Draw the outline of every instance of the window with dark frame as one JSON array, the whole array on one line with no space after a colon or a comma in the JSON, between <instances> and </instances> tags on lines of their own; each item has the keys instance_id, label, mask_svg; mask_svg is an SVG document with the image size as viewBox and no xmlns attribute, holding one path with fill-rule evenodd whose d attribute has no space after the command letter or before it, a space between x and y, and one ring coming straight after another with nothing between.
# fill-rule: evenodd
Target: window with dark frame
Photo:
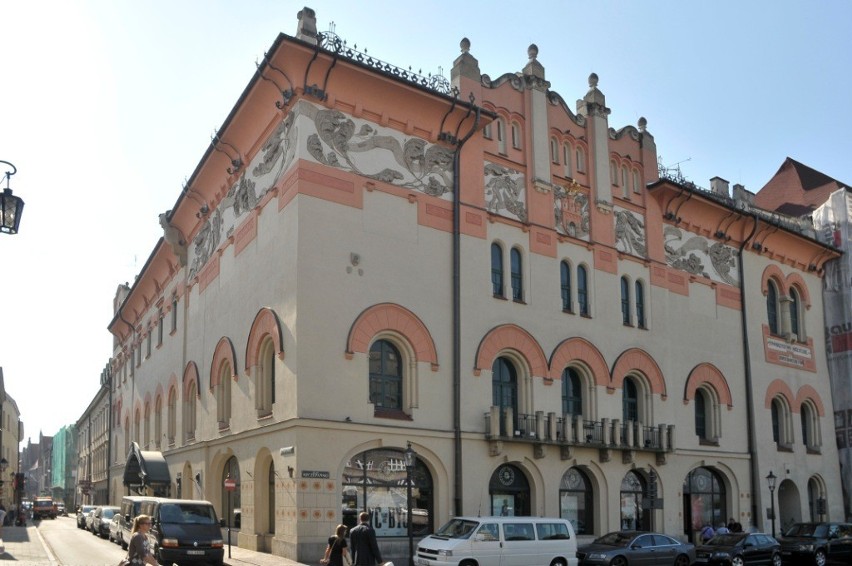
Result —
<instances>
[{"instance_id":1,"label":"window with dark frame","mask_svg":"<svg viewBox=\"0 0 852 566\"><path fill-rule=\"evenodd\" d=\"M370 347L369 362L369 389L370 401L377 408L402 410L402 360L398 349L387 340L378 340Z\"/></svg>"},{"instance_id":2,"label":"window with dark frame","mask_svg":"<svg viewBox=\"0 0 852 566\"><path fill-rule=\"evenodd\" d=\"M504 277L503 264L502 249L498 243L492 243L491 248L491 272L492 290L493 296L502 298L505 297L504 290Z\"/></svg>"},{"instance_id":3,"label":"window with dark frame","mask_svg":"<svg viewBox=\"0 0 852 566\"><path fill-rule=\"evenodd\" d=\"M569 312L573 312L572 308L571 291L571 268L567 261L563 260L560 264L561 294L563 311Z\"/></svg>"},{"instance_id":4,"label":"window with dark frame","mask_svg":"<svg viewBox=\"0 0 852 566\"><path fill-rule=\"evenodd\" d=\"M512 296L514 302L523 302L523 287L522 264L522 256L520 250L516 248L512 248L510 253L511 269L511 274Z\"/></svg>"}]
</instances>

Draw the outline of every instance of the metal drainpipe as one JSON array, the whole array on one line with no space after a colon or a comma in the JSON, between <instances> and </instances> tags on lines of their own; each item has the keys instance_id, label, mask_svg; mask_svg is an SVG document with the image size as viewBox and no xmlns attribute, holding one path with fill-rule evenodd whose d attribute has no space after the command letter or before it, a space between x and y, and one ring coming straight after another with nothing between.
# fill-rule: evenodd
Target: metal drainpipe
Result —
<instances>
[{"instance_id":1,"label":"metal drainpipe","mask_svg":"<svg viewBox=\"0 0 852 566\"><path fill-rule=\"evenodd\" d=\"M453 168L453 408L454 430L454 502L455 516L463 515L461 494L463 489L462 470L461 411L461 338L460 327L461 321L460 286L460 155L466 141L477 131L480 117L480 108L476 106L474 124L466 136L458 142L454 155Z\"/></svg>"},{"instance_id":2,"label":"metal drainpipe","mask_svg":"<svg viewBox=\"0 0 852 566\"><path fill-rule=\"evenodd\" d=\"M754 225L751 232L743 241L738 250L738 270L741 292L741 319L743 346L746 394L747 416L749 429L748 440L748 450L750 458L750 468L751 486L750 486L752 506L751 510L752 520L756 527L757 511L755 492L755 487L759 485L757 458L755 451L756 442L755 419L755 413L753 405L752 376L747 322L745 282L743 262L744 248L754 235L757 229L759 221L758 217L753 214Z\"/></svg>"},{"instance_id":3,"label":"metal drainpipe","mask_svg":"<svg viewBox=\"0 0 852 566\"><path fill-rule=\"evenodd\" d=\"M108 425L107 448L107 458L106 467L107 481L106 502L107 506L111 504L110 498L111 478L111 452L112 438L113 416L112 400L113 396L113 380L111 360L105 368L107 384L109 388L108 395L108 416L109 420Z\"/></svg>"}]
</instances>

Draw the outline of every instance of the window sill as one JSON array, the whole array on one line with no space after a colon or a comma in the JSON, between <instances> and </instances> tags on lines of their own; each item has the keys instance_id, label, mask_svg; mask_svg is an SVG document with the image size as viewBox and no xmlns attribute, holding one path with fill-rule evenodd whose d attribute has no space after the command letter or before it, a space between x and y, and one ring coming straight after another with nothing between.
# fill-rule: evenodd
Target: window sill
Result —
<instances>
[{"instance_id":1,"label":"window sill","mask_svg":"<svg viewBox=\"0 0 852 566\"><path fill-rule=\"evenodd\" d=\"M699 437L699 445L704 446L713 446L718 447L720 444L718 439L709 439L701 437Z\"/></svg>"},{"instance_id":2,"label":"window sill","mask_svg":"<svg viewBox=\"0 0 852 566\"><path fill-rule=\"evenodd\" d=\"M807 454L812 455L821 455L821 448L818 446L808 446L806 450L807 450Z\"/></svg>"},{"instance_id":3,"label":"window sill","mask_svg":"<svg viewBox=\"0 0 852 566\"><path fill-rule=\"evenodd\" d=\"M513 298L512 301L517 304L520 304L524 305L528 304L522 299L519 299Z\"/></svg>"},{"instance_id":4,"label":"window sill","mask_svg":"<svg viewBox=\"0 0 852 566\"><path fill-rule=\"evenodd\" d=\"M562 311L564 313L573 315L574 313L574 311L572 309L568 308L563 308Z\"/></svg>"},{"instance_id":5,"label":"window sill","mask_svg":"<svg viewBox=\"0 0 852 566\"><path fill-rule=\"evenodd\" d=\"M506 297L500 294L493 294L493 298L505 301L507 300Z\"/></svg>"},{"instance_id":6,"label":"window sill","mask_svg":"<svg viewBox=\"0 0 852 566\"><path fill-rule=\"evenodd\" d=\"M230 422L220 421L218 423L218 429L220 433L224 432L229 431L230 427Z\"/></svg>"},{"instance_id":7,"label":"window sill","mask_svg":"<svg viewBox=\"0 0 852 566\"><path fill-rule=\"evenodd\" d=\"M377 407L374 410L374 418L383 418L396 420L400 420L413 421L412 417L400 409L389 409Z\"/></svg>"},{"instance_id":8,"label":"window sill","mask_svg":"<svg viewBox=\"0 0 852 566\"><path fill-rule=\"evenodd\" d=\"M631 328L633 328L633 324L629 322L623 322L623 326Z\"/></svg>"},{"instance_id":9,"label":"window sill","mask_svg":"<svg viewBox=\"0 0 852 566\"><path fill-rule=\"evenodd\" d=\"M582 313L579 315L583 318L590 319L593 317L590 314L586 313Z\"/></svg>"},{"instance_id":10,"label":"window sill","mask_svg":"<svg viewBox=\"0 0 852 566\"><path fill-rule=\"evenodd\" d=\"M263 410L258 410L257 420L267 420L271 419L273 415L271 409L267 409Z\"/></svg>"},{"instance_id":11,"label":"window sill","mask_svg":"<svg viewBox=\"0 0 852 566\"><path fill-rule=\"evenodd\" d=\"M777 451L782 452L787 452L791 453L793 452L793 448L791 444L787 444L779 442L777 444L776 443Z\"/></svg>"}]
</instances>

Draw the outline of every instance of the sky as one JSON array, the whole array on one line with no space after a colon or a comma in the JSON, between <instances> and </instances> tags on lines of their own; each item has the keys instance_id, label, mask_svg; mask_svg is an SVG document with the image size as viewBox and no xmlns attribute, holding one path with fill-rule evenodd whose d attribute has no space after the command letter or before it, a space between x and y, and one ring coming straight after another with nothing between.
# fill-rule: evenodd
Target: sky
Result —
<instances>
[{"instance_id":1,"label":"sky","mask_svg":"<svg viewBox=\"0 0 852 566\"><path fill-rule=\"evenodd\" d=\"M26 202L18 235L0 235L0 360L7 392L18 404L27 437L35 441L79 420L98 391L100 375L112 352L113 341L108 329L118 284L132 283L162 234L157 215L169 210L256 69L256 64L281 32L295 36L298 12L306 3L283 0L0 0L0 159L16 165L9 187ZM685 177L704 188L715 175L757 192L789 156L844 182L852 183L849 133L852 129L852 2L847 0L579 1L427 1L423 2L310 0L320 32L330 29L371 55L398 66L448 76L463 37L467 37L482 72L494 78L524 68L529 44L535 43L552 89L571 102L586 94L589 73L595 72L611 112L610 126L619 129L645 117L664 166L679 166ZM11 168L0 163L0 176Z\"/></svg>"}]
</instances>

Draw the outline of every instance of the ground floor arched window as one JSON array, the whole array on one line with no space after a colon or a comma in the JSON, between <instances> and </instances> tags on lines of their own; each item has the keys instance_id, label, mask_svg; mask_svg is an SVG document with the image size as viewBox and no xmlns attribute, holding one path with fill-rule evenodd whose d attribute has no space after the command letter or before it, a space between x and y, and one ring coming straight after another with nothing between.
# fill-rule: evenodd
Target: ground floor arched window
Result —
<instances>
[{"instance_id":1,"label":"ground floor arched window","mask_svg":"<svg viewBox=\"0 0 852 566\"><path fill-rule=\"evenodd\" d=\"M728 516L724 484L717 472L708 468L699 467L691 471L686 477L683 485L684 533L690 541L695 542L694 537L707 524L711 525L714 529L723 523L727 523Z\"/></svg>"},{"instance_id":2,"label":"ground floor arched window","mask_svg":"<svg viewBox=\"0 0 852 566\"><path fill-rule=\"evenodd\" d=\"M491 504L491 514L503 516L531 516L530 499L530 489L528 481L524 473L518 468L510 464L503 464L493 473L489 483L489 493Z\"/></svg>"},{"instance_id":3,"label":"ground floor arched window","mask_svg":"<svg viewBox=\"0 0 852 566\"><path fill-rule=\"evenodd\" d=\"M569 520L572 524L576 534L591 534L593 530L593 493L592 486L585 473L577 468L570 468L563 476L560 483L560 517Z\"/></svg>"},{"instance_id":4,"label":"ground floor arched window","mask_svg":"<svg viewBox=\"0 0 852 566\"><path fill-rule=\"evenodd\" d=\"M343 475L342 516L341 523L351 528L357 525L359 512L365 511L371 514L371 524L379 537L408 537L407 513L408 509L407 501L408 475L405 465L404 450L383 448L359 453L347 462ZM432 476L425 464L418 458L410 474L411 487L412 533L416 536L424 536L433 532L434 500Z\"/></svg>"},{"instance_id":5,"label":"ground floor arched window","mask_svg":"<svg viewBox=\"0 0 852 566\"><path fill-rule=\"evenodd\" d=\"M226 519L226 524L240 528L241 518L241 513L234 512L241 509L241 487L239 466L236 456L231 456L225 464L222 474L223 479L220 483L221 487L222 514L219 516ZM224 485L224 479L229 479L234 481L236 486L236 490L228 490Z\"/></svg>"},{"instance_id":6,"label":"ground floor arched window","mask_svg":"<svg viewBox=\"0 0 852 566\"><path fill-rule=\"evenodd\" d=\"M638 473L632 470L627 473L622 481L620 493L621 507L621 514L620 518L621 530L629 530L646 531L651 529L650 510L643 507L643 500L647 491L646 480Z\"/></svg>"}]
</instances>

